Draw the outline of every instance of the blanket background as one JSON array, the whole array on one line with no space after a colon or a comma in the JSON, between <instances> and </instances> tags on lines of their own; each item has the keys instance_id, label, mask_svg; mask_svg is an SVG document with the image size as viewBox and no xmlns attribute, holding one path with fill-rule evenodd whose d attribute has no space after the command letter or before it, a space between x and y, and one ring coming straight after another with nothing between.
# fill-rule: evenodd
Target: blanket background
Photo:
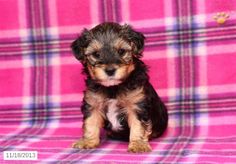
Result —
<instances>
[{"instance_id":1,"label":"blanket background","mask_svg":"<svg viewBox=\"0 0 236 164\"><path fill-rule=\"evenodd\" d=\"M45 162L70 162L87 163L91 162L102 163L211 163L236 163L236 9L236 0L158 0L126 0L5 0L0 0L0 7L0 158L0 163L4 163L2 152L8 150L38 150L38 161ZM124 142L108 140L103 137L101 146L93 150L76 150L71 148L71 144L81 136L82 117L80 108L84 87L84 77L81 73L81 65L73 56L69 47L71 43L83 28L90 28L104 21L112 21L131 24L136 30L145 33L146 43L143 60L150 68L151 81L157 92L167 105L170 118L168 130L161 138L152 140L150 143L153 149L152 153L138 154L127 153L128 142ZM222 25L217 24L213 17L219 12L225 12L229 14L228 20Z\"/></svg>"}]
</instances>

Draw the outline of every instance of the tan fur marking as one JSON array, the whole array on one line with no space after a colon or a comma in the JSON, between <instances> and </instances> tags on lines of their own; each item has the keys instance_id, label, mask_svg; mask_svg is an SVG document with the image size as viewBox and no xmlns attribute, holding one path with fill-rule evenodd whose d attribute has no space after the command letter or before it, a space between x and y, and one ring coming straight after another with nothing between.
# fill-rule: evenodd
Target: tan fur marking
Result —
<instances>
[{"instance_id":1,"label":"tan fur marking","mask_svg":"<svg viewBox=\"0 0 236 164\"><path fill-rule=\"evenodd\" d=\"M85 120L83 126L83 138L78 141L72 145L75 148L85 149L89 149L97 147L99 145L100 141L99 136L100 138L100 130L103 126L104 122L104 111L103 113L105 99L104 95L100 93L95 93L91 91L87 90L85 94L85 100L90 106L91 104L91 115L86 119Z\"/></svg>"},{"instance_id":2,"label":"tan fur marking","mask_svg":"<svg viewBox=\"0 0 236 164\"><path fill-rule=\"evenodd\" d=\"M129 64L127 65L122 65L117 69L116 73L116 77L119 79L123 79L127 78L134 69L134 65L133 64Z\"/></svg>"},{"instance_id":3,"label":"tan fur marking","mask_svg":"<svg viewBox=\"0 0 236 164\"><path fill-rule=\"evenodd\" d=\"M142 124L137 118L135 112L131 110L129 111L128 112L128 124L130 128L130 140L128 148L129 153L130 152L147 152L151 151L151 148L148 142L149 137L149 133L145 130L143 125Z\"/></svg>"},{"instance_id":4,"label":"tan fur marking","mask_svg":"<svg viewBox=\"0 0 236 164\"><path fill-rule=\"evenodd\" d=\"M133 57L131 53L130 52L126 52L126 53L122 58L123 63L127 64L131 64L130 65L134 63L132 63L133 61Z\"/></svg>"},{"instance_id":5,"label":"tan fur marking","mask_svg":"<svg viewBox=\"0 0 236 164\"><path fill-rule=\"evenodd\" d=\"M151 138L152 130L152 124L150 119L147 123L143 123L142 121L142 124L145 128L145 135L144 133L145 138L151 139L149 138Z\"/></svg>"},{"instance_id":6,"label":"tan fur marking","mask_svg":"<svg viewBox=\"0 0 236 164\"><path fill-rule=\"evenodd\" d=\"M136 110L139 110L139 106L138 108L137 103L143 100L145 96L143 92L143 88L142 87L133 91L125 93L118 97L118 99L120 103L120 105L126 109L128 120L128 124L130 128L130 141L128 149L129 152L147 152L151 151L151 148L148 142L149 137L151 133L150 126L151 128L151 124L148 124L146 128L146 126L144 126L142 122L140 122L137 118Z\"/></svg>"},{"instance_id":7,"label":"tan fur marking","mask_svg":"<svg viewBox=\"0 0 236 164\"><path fill-rule=\"evenodd\" d=\"M116 50L123 49L127 51L125 53L122 57L122 59L124 63L128 63L132 62L132 56L131 52L132 48L130 44L126 41L121 38L118 39L114 41L114 46Z\"/></svg>"},{"instance_id":8,"label":"tan fur marking","mask_svg":"<svg viewBox=\"0 0 236 164\"><path fill-rule=\"evenodd\" d=\"M146 152L150 152L152 150L150 144L147 142L140 140L136 140L138 141L131 141L129 144L128 148L128 152L139 153Z\"/></svg>"},{"instance_id":9,"label":"tan fur marking","mask_svg":"<svg viewBox=\"0 0 236 164\"><path fill-rule=\"evenodd\" d=\"M129 64L128 66L127 73L129 74L135 69L134 64Z\"/></svg>"},{"instance_id":10,"label":"tan fur marking","mask_svg":"<svg viewBox=\"0 0 236 164\"><path fill-rule=\"evenodd\" d=\"M89 55L88 54L87 59L89 62L89 63L93 63L91 64L95 65L97 61L97 59L92 56L94 55Z\"/></svg>"},{"instance_id":11,"label":"tan fur marking","mask_svg":"<svg viewBox=\"0 0 236 164\"><path fill-rule=\"evenodd\" d=\"M93 110L93 111L89 117L85 120L84 125L84 138L91 139L99 139L100 129L101 128L103 127L103 117L101 113L101 111L95 110Z\"/></svg>"},{"instance_id":12,"label":"tan fur marking","mask_svg":"<svg viewBox=\"0 0 236 164\"><path fill-rule=\"evenodd\" d=\"M147 141L147 138L143 138L144 136L145 129L143 127L140 121L136 118L136 113L135 115L133 111L128 111L128 124L130 127L130 141L140 140L144 140Z\"/></svg>"},{"instance_id":13,"label":"tan fur marking","mask_svg":"<svg viewBox=\"0 0 236 164\"><path fill-rule=\"evenodd\" d=\"M126 108L126 106L128 110L136 110L136 108L138 108L136 104L137 103L141 101L142 101L145 96L143 92L143 87L142 87L135 89L135 90L123 93L119 95L118 99L121 105L122 106Z\"/></svg>"},{"instance_id":14,"label":"tan fur marking","mask_svg":"<svg viewBox=\"0 0 236 164\"><path fill-rule=\"evenodd\" d=\"M132 48L129 43L121 38L119 38L115 40L114 43L113 42L115 48L118 49L122 48L123 49L127 50L131 50Z\"/></svg>"},{"instance_id":15,"label":"tan fur marking","mask_svg":"<svg viewBox=\"0 0 236 164\"><path fill-rule=\"evenodd\" d=\"M88 69L90 76L91 74L92 79L95 79L94 71L94 67L88 64Z\"/></svg>"},{"instance_id":16,"label":"tan fur marking","mask_svg":"<svg viewBox=\"0 0 236 164\"><path fill-rule=\"evenodd\" d=\"M103 44L96 40L92 40L91 42L86 49L85 52L86 55L93 53L93 52L98 51L103 47Z\"/></svg>"},{"instance_id":17,"label":"tan fur marking","mask_svg":"<svg viewBox=\"0 0 236 164\"><path fill-rule=\"evenodd\" d=\"M73 144L74 149L75 148L86 149L90 149L94 148L98 146L100 142L100 129L102 128L103 124L103 119L101 115L98 111L94 110L91 114L91 116L86 119L83 126L83 138Z\"/></svg>"},{"instance_id":18,"label":"tan fur marking","mask_svg":"<svg viewBox=\"0 0 236 164\"><path fill-rule=\"evenodd\" d=\"M93 66L89 64L88 65L89 74L91 75L92 79L100 81L105 81L110 79L107 78L110 78L104 71L107 66L108 65L99 65ZM113 80L123 80L127 78L127 76L129 76L131 72L135 69L133 64L121 65L114 65L116 64L112 65L116 70L115 74L113 78L115 79Z\"/></svg>"},{"instance_id":19,"label":"tan fur marking","mask_svg":"<svg viewBox=\"0 0 236 164\"><path fill-rule=\"evenodd\" d=\"M88 89L85 93L85 101L95 109L93 110L102 110L103 106L104 106L105 96L104 94L100 92L96 92L96 93L89 90Z\"/></svg>"},{"instance_id":20,"label":"tan fur marking","mask_svg":"<svg viewBox=\"0 0 236 164\"><path fill-rule=\"evenodd\" d=\"M100 41L94 40L92 41L91 42L86 49L85 52L86 57L89 62L95 64L97 60L93 55L90 55L94 52L95 52L99 51L103 46L102 43L98 42Z\"/></svg>"},{"instance_id":21,"label":"tan fur marking","mask_svg":"<svg viewBox=\"0 0 236 164\"><path fill-rule=\"evenodd\" d=\"M89 69L91 70L89 70L91 75L93 79L98 80L106 80L107 78L107 76L104 70L105 70L105 66L103 65L97 65L99 66L92 67L92 65Z\"/></svg>"}]
</instances>

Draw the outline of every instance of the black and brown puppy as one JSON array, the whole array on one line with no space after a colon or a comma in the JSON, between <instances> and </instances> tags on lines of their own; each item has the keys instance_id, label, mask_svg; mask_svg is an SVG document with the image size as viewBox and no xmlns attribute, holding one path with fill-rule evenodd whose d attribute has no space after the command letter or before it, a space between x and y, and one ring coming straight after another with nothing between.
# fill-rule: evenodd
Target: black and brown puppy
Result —
<instances>
[{"instance_id":1,"label":"black and brown puppy","mask_svg":"<svg viewBox=\"0 0 236 164\"><path fill-rule=\"evenodd\" d=\"M128 152L147 152L152 150L147 140L151 138L160 136L166 129L168 121L167 109L156 93L152 86L149 82L149 78L147 74L147 67L140 59L142 56L142 52L144 45L144 36L140 33L133 30L130 26L126 25L122 26L116 23L103 23L89 30L84 30L79 38L74 41L71 46L76 58L81 61L84 67L84 72L87 76L86 83L87 88L83 99L82 112L84 116L83 131L83 138L73 144L73 148L88 149L97 147L100 142L100 132L101 128L105 128L109 137L116 139L120 139L129 140Z\"/></svg>"}]
</instances>

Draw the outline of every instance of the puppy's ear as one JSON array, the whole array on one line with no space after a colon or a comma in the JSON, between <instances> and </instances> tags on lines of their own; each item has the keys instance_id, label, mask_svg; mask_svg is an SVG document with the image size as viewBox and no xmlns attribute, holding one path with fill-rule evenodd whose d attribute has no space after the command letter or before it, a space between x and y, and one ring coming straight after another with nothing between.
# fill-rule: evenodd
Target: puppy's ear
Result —
<instances>
[{"instance_id":1,"label":"puppy's ear","mask_svg":"<svg viewBox=\"0 0 236 164\"><path fill-rule=\"evenodd\" d=\"M89 35L90 35L88 30L86 29L84 29L84 30L81 34L76 40L72 42L71 47L71 48L73 52L75 57L82 62L86 61L85 60L85 56L84 52L86 47L88 46L90 40L89 37L90 39Z\"/></svg>"},{"instance_id":2,"label":"puppy's ear","mask_svg":"<svg viewBox=\"0 0 236 164\"><path fill-rule=\"evenodd\" d=\"M122 34L124 38L128 40L131 44L132 47L133 45L133 50L135 54L137 57L141 57L142 56L141 52L142 53L144 46L144 40L145 38L143 34L132 29L129 25L126 24L122 26Z\"/></svg>"}]
</instances>

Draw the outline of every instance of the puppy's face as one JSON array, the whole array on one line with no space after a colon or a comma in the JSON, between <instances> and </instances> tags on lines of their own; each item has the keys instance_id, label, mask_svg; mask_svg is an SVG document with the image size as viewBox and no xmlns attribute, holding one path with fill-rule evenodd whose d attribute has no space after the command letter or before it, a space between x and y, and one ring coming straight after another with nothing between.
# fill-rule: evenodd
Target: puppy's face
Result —
<instances>
[{"instance_id":1,"label":"puppy's face","mask_svg":"<svg viewBox=\"0 0 236 164\"><path fill-rule=\"evenodd\" d=\"M76 58L80 60L87 69L91 78L97 82L104 86L112 86L117 85L123 82L130 74L135 68L134 58L140 58L144 43L144 37L142 34L131 29L131 27L126 25L122 26L118 24L114 23L104 23L95 27L89 31L85 29L79 38L73 42L71 46Z\"/></svg>"}]
</instances>

